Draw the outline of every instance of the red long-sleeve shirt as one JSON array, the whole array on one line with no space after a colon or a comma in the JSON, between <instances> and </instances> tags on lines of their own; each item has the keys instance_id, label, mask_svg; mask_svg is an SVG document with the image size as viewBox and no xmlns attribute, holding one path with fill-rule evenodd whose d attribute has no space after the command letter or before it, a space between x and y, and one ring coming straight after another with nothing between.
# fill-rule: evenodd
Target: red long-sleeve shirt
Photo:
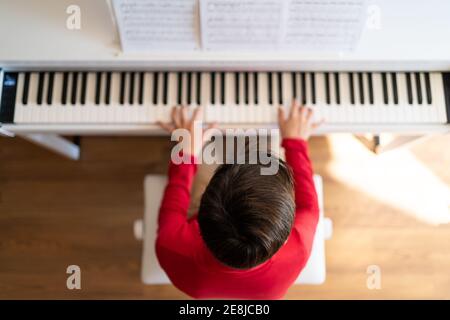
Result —
<instances>
[{"instance_id":1,"label":"red long-sleeve shirt","mask_svg":"<svg viewBox=\"0 0 450 320\"><path fill-rule=\"evenodd\" d=\"M308 147L305 141L297 139L284 139L282 145L285 149L286 160L294 172L296 213L293 229L287 241L273 257L262 264L247 270L234 269L219 262L212 254L202 240L198 223L195 215L192 219L187 220L187 212L190 201L190 190L196 170L196 164L184 164L176 165L170 162L169 169L169 178L160 209L156 251L159 262L172 282L178 289L195 298L273 299L278 299L283 297L289 287L296 279L308 260L310 253L319 215L318 201L312 178L312 169L308 153Z\"/></svg>"}]
</instances>

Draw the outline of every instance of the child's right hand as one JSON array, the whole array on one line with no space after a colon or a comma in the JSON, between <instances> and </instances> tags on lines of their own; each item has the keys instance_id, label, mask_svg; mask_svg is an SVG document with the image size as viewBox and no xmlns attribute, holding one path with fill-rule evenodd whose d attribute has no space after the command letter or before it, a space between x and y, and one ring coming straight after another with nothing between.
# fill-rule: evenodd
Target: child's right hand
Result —
<instances>
[{"instance_id":1,"label":"child's right hand","mask_svg":"<svg viewBox=\"0 0 450 320\"><path fill-rule=\"evenodd\" d=\"M316 122L313 121L313 110L304 106L301 106L295 99L292 103L288 117L286 118L285 112L283 108L279 106L278 113L278 120L279 126L281 133L281 138L295 138L299 139L308 140L313 131L318 127L324 122L323 120Z\"/></svg>"}]
</instances>

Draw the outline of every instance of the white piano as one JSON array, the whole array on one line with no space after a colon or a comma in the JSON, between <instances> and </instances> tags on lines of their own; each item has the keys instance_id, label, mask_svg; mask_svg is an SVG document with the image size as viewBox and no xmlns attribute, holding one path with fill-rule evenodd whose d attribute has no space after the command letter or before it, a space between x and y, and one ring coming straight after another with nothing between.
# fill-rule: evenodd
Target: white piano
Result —
<instances>
[{"instance_id":1,"label":"white piano","mask_svg":"<svg viewBox=\"0 0 450 320\"><path fill-rule=\"evenodd\" d=\"M156 50L144 55L122 54L110 11L105 1L79 0L8 1L0 0L0 132L11 135L19 135L33 139L47 135L137 134L146 135L162 134L154 122L168 120L171 106L181 104L191 106L204 105L206 122L218 122L222 128L270 128L276 126L276 110L279 105L288 106L294 97L314 109L317 118L324 118L326 122L318 133L338 132L369 133L395 132L403 134L445 133L450 131L450 42L443 40L450 37L450 4L437 0L423 2L377 0L372 2L381 8L382 28L378 30L365 29L358 47L354 52L335 54L317 54L285 52L163 52ZM82 20L81 30L69 30L66 26L66 8L74 3L81 8ZM408 6L408 15L402 13Z\"/></svg>"}]
</instances>

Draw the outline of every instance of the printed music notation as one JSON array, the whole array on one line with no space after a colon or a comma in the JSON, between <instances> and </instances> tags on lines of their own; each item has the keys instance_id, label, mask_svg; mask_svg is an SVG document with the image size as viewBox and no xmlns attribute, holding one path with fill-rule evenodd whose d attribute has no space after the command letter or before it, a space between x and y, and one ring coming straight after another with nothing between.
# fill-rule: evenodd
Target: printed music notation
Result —
<instances>
[{"instance_id":1,"label":"printed music notation","mask_svg":"<svg viewBox=\"0 0 450 320\"><path fill-rule=\"evenodd\" d=\"M198 4L196 0L113 0L113 6L119 30L123 52L139 52L153 50L179 49L188 50L194 50L199 49Z\"/></svg>"},{"instance_id":2,"label":"printed music notation","mask_svg":"<svg viewBox=\"0 0 450 320\"><path fill-rule=\"evenodd\" d=\"M128 52L139 52L155 50L202 50L219 51L236 50L247 51L274 50L297 51L331 51L340 52L354 49L360 37L364 23L366 0L194 0L112 0L123 49Z\"/></svg>"}]
</instances>

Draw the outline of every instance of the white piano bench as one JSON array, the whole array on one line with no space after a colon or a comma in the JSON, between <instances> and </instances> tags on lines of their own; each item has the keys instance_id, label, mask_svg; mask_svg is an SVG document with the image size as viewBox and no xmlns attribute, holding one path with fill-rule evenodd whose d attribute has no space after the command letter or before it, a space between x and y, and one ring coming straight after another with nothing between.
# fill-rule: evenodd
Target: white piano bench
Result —
<instances>
[{"instance_id":1,"label":"white piano bench","mask_svg":"<svg viewBox=\"0 0 450 320\"><path fill-rule=\"evenodd\" d=\"M145 205L144 219L139 219L134 222L134 234L137 240L143 240L143 248L141 272L141 278L143 283L148 285L169 284L170 280L160 266L155 253L155 246L157 226L157 220L160 203L167 180L167 177L162 175L146 175L144 183ZM311 255L306 265L295 282L297 284L319 285L325 283L326 274L325 240L331 238L333 229L332 222L329 218L324 218L323 207L323 191L322 180L319 175L315 175L314 180L319 200L320 212L320 216L313 244Z\"/></svg>"}]
</instances>

